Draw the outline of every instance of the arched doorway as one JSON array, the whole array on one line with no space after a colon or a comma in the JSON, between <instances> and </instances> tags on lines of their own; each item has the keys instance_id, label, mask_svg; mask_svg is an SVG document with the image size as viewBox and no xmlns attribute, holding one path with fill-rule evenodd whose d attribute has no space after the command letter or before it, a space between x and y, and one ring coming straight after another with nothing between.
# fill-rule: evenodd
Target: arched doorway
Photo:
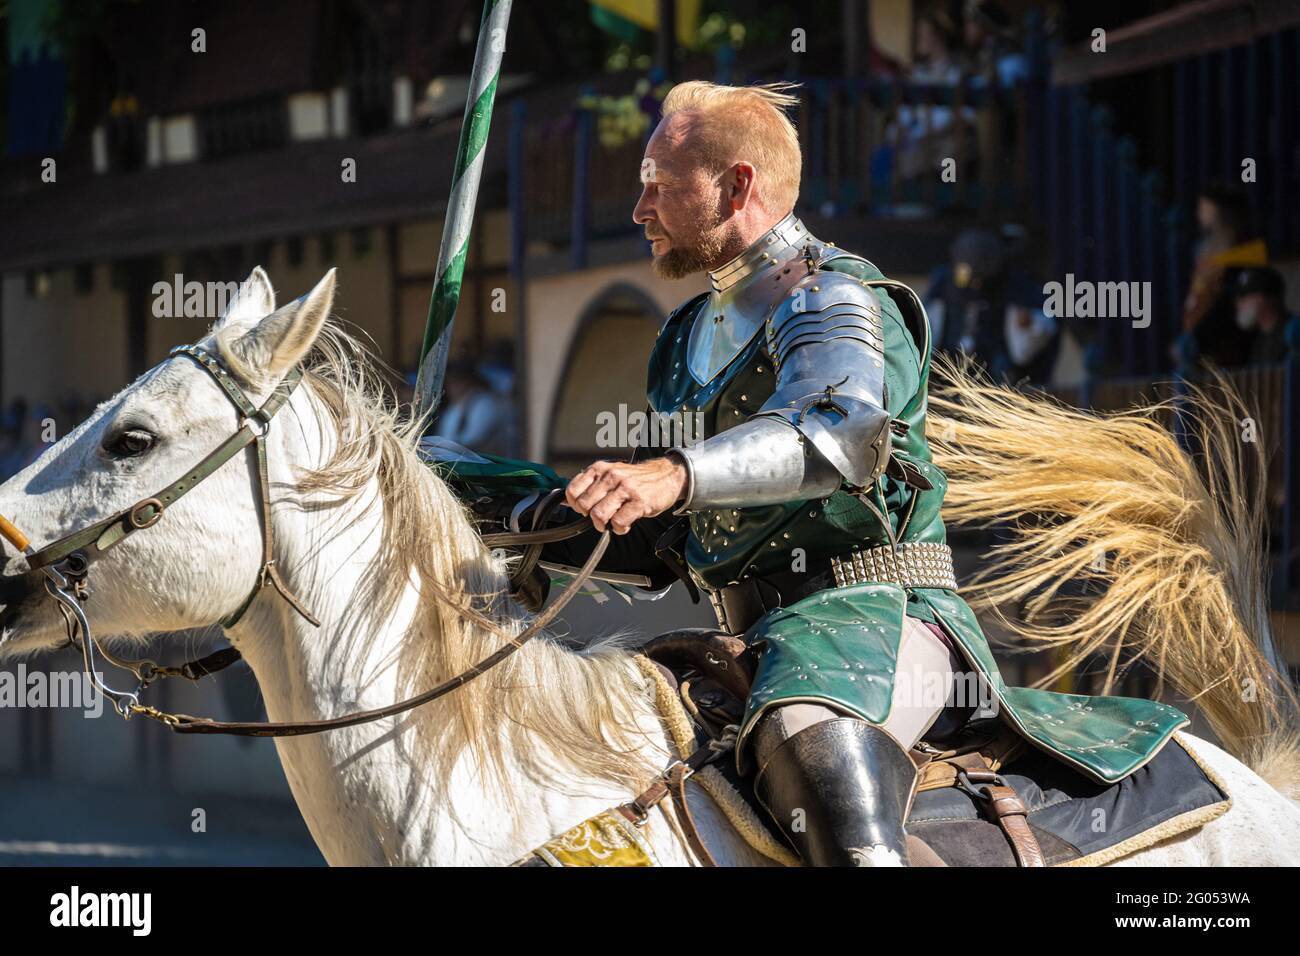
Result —
<instances>
[{"instance_id":1,"label":"arched doorway","mask_svg":"<svg viewBox=\"0 0 1300 956\"><path fill-rule=\"evenodd\" d=\"M570 346L552 405L546 442L546 461L563 475L570 476L597 458L624 458L631 449L599 446L598 439L600 414L620 415L620 405L628 412L645 411L647 367L650 351L665 317L654 301L638 287L618 282L599 293L584 311Z\"/></svg>"}]
</instances>

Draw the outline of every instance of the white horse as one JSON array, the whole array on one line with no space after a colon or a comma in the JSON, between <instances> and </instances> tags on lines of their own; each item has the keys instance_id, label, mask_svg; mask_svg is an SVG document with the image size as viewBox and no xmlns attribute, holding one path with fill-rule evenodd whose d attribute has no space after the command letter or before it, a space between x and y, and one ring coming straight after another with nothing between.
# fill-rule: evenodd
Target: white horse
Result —
<instances>
[{"instance_id":1,"label":"white horse","mask_svg":"<svg viewBox=\"0 0 1300 956\"><path fill-rule=\"evenodd\" d=\"M259 268L202 345L225 360L259 402L285 370L302 362L307 376L268 430L276 564L290 587L322 622L315 628L266 587L227 637L254 669L272 721L318 720L388 704L432 686L484 656L526 625L529 615L504 597L505 573L481 542L466 511L415 450L417 435L377 398L380 391L360 349L327 321L335 294L332 270L310 293L276 313L271 283ZM395 719L275 742L298 807L330 864L506 865L579 823L636 795L677 753L654 701L655 688L622 640L606 638L578 651L544 636L449 696ZM0 513L13 519L38 547L146 497L184 473L239 426L237 413L210 376L191 361L176 357L142 376L0 489ZM146 635L212 625L241 604L257 583L261 549L252 452L230 461L166 511L157 526L133 535L95 564L86 612L94 632L137 644ZM1132 855L1123 864L1300 864L1300 807L1230 755L1208 742L1185 735L1189 748L1224 781L1234 800L1230 811L1201 828ZM0 659L33 654L64 642L64 621L24 557L9 552L3 566ZM713 799L690 780L687 797L703 840L721 866L771 863L748 845ZM699 865L666 803L644 826L644 838L664 865Z\"/></svg>"}]
</instances>

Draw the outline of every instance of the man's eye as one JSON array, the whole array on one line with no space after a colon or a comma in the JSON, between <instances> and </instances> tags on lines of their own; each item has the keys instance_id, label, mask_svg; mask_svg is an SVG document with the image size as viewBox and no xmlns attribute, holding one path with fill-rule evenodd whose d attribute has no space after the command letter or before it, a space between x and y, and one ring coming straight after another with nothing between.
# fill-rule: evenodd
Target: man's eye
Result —
<instances>
[{"instance_id":1,"label":"man's eye","mask_svg":"<svg viewBox=\"0 0 1300 956\"><path fill-rule=\"evenodd\" d=\"M148 452L155 443L155 436L142 429L133 429L121 433L111 440L105 447L108 453L117 458L127 458L140 456Z\"/></svg>"}]
</instances>

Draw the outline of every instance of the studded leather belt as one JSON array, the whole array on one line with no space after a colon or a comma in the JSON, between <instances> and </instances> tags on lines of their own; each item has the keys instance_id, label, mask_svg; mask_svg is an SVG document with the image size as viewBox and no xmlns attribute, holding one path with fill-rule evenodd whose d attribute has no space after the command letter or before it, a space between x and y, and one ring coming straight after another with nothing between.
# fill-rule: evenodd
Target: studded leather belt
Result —
<instances>
[{"instance_id":1,"label":"studded leather belt","mask_svg":"<svg viewBox=\"0 0 1300 956\"><path fill-rule=\"evenodd\" d=\"M924 588L957 589L951 549L947 544L933 542L903 542L895 549L887 545L862 550L843 557L831 558L830 562L836 585L841 587L864 583L893 583L905 588Z\"/></svg>"},{"instance_id":2,"label":"studded leather belt","mask_svg":"<svg viewBox=\"0 0 1300 956\"><path fill-rule=\"evenodd\" d=\"M888 545L869 548L815 564L805 572L792 572L754 577L720 589L706 589L720 628L730 634L741 635L766 613L774 608L791 605L818 591L867 583L890 583L905 588L957 589L951 549L947 544L928 542L903 542L896 550Z\"/></svg>"}]
</instances>

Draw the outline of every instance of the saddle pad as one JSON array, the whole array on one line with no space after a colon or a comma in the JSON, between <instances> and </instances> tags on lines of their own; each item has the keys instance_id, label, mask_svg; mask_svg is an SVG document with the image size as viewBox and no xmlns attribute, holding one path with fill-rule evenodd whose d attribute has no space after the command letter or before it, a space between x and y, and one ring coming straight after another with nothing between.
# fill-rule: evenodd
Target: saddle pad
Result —
<instances>
[{"instance_id":1,"label":"saddle pad","mask_svg":"<svg viewBox=\"0 0 1300 956\"><path fill-rule=\"evenodd\" d=\"M1008 764L1001 775L1013 786L1029 810L1028 820L1042 848L1047 865L1101 865L1203 824L1227 811L1232 801L1221 783L1196 761L1176 733L1171 744L1165 746L1147 763L1115 784L1100 784L1039 750L1030 750ZM955 787L925 791L916 796L906 830L926 842L949 866L1016 866L1008 840L999 827L982 817L974 797Z\"/></svg>"}]
</instances>

